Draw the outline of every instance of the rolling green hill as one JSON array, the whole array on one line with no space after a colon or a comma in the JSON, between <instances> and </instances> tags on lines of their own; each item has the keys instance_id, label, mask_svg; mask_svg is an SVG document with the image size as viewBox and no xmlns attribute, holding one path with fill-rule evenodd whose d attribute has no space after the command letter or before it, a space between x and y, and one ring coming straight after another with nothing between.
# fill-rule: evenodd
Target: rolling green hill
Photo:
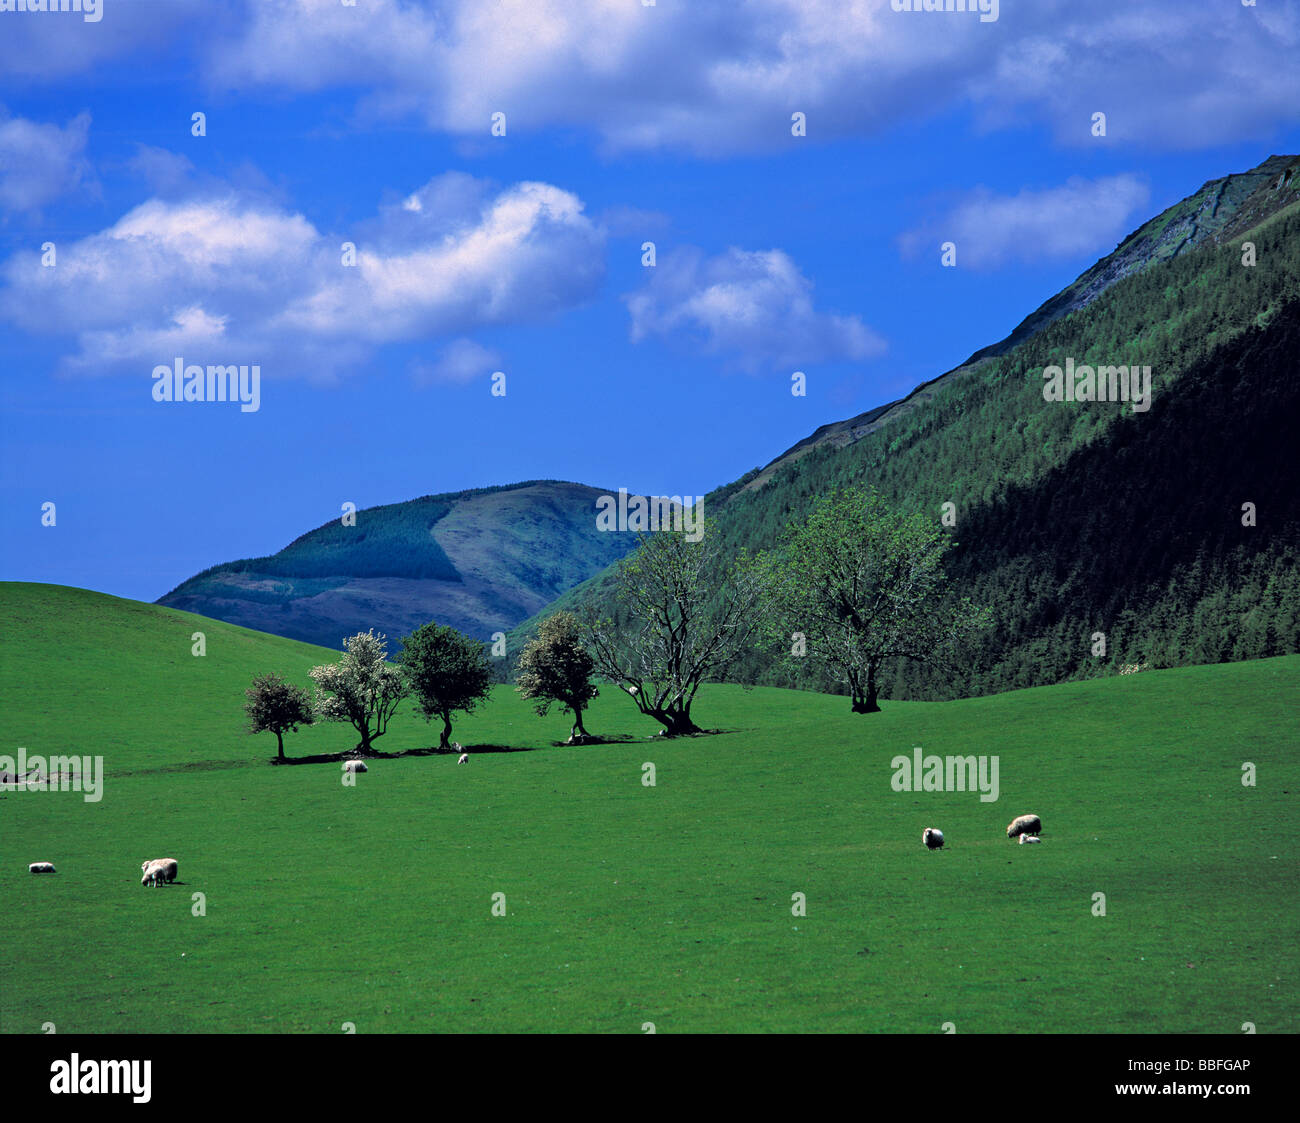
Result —
<instances>
[{"instance_id":1,"label":"rolling green hill","mask_svg":"<svg viewBox=\"0 0 1300 1123\"><path fill-rule=\"evenodd\" d=\"M944 503L954 503L956 548L947 563L956 591L993 610L995 626L957 665L898 664L882 688L895 698L949 698L1114 673L1120 665L1141 662L1163 667L1264 657L1300 651L1300 474L1293 448L1300 423L1300 203L1300 159L1276 156L1252 173L1214 182L1126 238L1120 248L1024 322L1031 327L974 356L957 377L942 377L902 403L880 408L869 423L820 432L771 465L707 497L726 554L773 548L787 523L805 517L816 498L845 485L873 485L899 510L925 512L938 520ZM1044 401L1043 368L1077 364L1151 366L1153 396L1150 410L1136 413L1127 403ZM568 592L516 630L513 648L552 610L584 606L618 617L609 570ZM811 676L793 680L770 653L753 655L732 671L743 682L836 689L835 684ZM1256 265L1242 265L1244 240L1255 245ZM1105 654L1093 654L1095 633L1106 636Z\"/></svg>"},{"instance_id":2,"label":"rolling green hill","mask_svg":"<svg viewBox=\"0 0 1300 1123\"><path fill-rule=\"evenodd\" d=\"M564 717L539 718L505 686L456 733L473 751L466 768L447 755L378 760L348 789L336 764L269 767L275 740L239 734L238 691L254 674L271 668L300 683L321 650L207 621L207 657L188 655L195 616L57 586L0 584L0 712L5 746L103 753L107 774L103 800L88 805L75 793L0 793L0 931L7 953L0 993L0 1032L146 1032L361 1032L592 1032L793 1031L975 1032L1237 1033L1248 1020L1262 1033L1300 1031L1293 948L1300 930L1295 834L1300 657L1147 673L947 703L892 703L866 721L836 697L767 688L705 687L696 712L718 735L664 742L612 691L595 702L587 725L618 742L566 749ZM893 790L891 759L913 751L998 756L1001 797ZM287 738L291 756L345 748L353 738L326 725ZM141 889L139 861L162 853L179 859L179 884ZM402 714L381 747L398 751L434 742L424 721ZM1009 845L1004 824L1025 810L1043 816L1042 846ZM930 854L919 843L922 826L943 828L950 848ZM52 860L58 874L33 878L26 864ZM1257 787L1240 782L1245 761L1258 767ZM506 916L491 915L494 893L505 894ZM644 763L656 765L656 786L642 785ZM806 896L806 916L792 914L793 894Z\"/></svg>"},{"instance_id":3,"label":"rolling green hill","mask_svg":"<svg viewBox=\"0 0 1300 1123\"><path fill-rule=\"evenodd\" d=\"M356 526L344 526L339 518L304 535L273 556L221 564L191 578L159 600L159 604L333 648L338 647L343 637L373 626L395 640L434 618L481 640L513 626L568 589L621 556L634 544L626 533L600 533L595 526L597 488L554 481L533 482L432 496L356 512Z\"/></svg>"}]
</instances>

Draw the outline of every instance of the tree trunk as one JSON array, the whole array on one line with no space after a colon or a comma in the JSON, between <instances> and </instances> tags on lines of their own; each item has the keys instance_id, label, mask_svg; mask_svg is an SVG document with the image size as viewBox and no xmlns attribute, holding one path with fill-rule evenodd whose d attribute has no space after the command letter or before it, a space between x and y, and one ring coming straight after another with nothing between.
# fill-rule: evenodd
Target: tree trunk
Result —
<instances>
[{"instance_id":1,"label":"tree trunk","mask_svg":"<svg viewBox=\"0 0 1300 1123\"><path fill-rule=\"evenodd\" d=\"M278 729L276 730L278 746L278 759L282 762L285 758L283 744L282 731Z\"/></svg>"},{"instance_id":2,"label":"tree trunk","mask_svg":"<svg viewBox=\"0 0 1300 1123\"><path fill-rule=\"evenodd\" d=\"M878 686L874 667L867 671L867 679L865 691L860 691L855 685L852 707L853 713L870 713L881 712L878 703Z\"/></svg>"},{"instance_id":3,"label":"tree trunk","mask_svg":"<svg viewBox=\"0 0 1300 1123\"><path fill-rule=\"evenodd\" d=\"M691 719L688 708L683 709L671 708L670 709L650 711L651 715L664 724L667 736L676 736L703 732Z\"/></svg>"},{"instance_id":4,"label":"tree trunk","mask_svg":"<svg viewBox=\"0 0 1300 1123\"><path fill-rule=\"evenodd\" d=\"M586 739L588 735L583 723L581 710L576 708L573 712L574 716L574 721L571 731L570 742L577 741L579 738Z\"/></svg>"},{"instance_id":5,"label":"tree trunk","mask_svg":"<svg viewBox=\"0 0 1300 1123\"><path fill-rule=\"evenodd\" d=\"M452 725L449 713L445 712L442 714L443 722L443 728L441 734L440 743L439 747L443 749L450 748L450 740L452 732Z\"/></svg>"}]
</instances>

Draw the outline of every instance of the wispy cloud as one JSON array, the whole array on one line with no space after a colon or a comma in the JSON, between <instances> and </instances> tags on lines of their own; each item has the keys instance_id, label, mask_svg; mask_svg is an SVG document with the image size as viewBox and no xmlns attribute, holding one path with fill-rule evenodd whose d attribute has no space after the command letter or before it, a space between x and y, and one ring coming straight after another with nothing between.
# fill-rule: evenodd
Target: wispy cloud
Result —
<instances>
[{"instance_id":1,"label":"wispy cloud","mask_svg":"<svg viewBox=\"0 0 1300 1123\"><path fill-rule=\"evenodd\" d=\"M929 220L899 237L900 250L906 258L932 252L938 261L940 243L954 242L959 266L988 270L1013 262L1036 263L1109 251L1130 228L1134 214L1145 210L1150 195L1146 183L1134 175L1119 175L1091 180L1073 176L1064 185L1039 190L1025 189L1014 195L999 195L981 186L961 193L961 201L939 217Z\"/></svg>"},{"instance_id":2,"label":"wispy cloud","mask_svg":"<svg viewBox=\"0 0 1300 1123\"><path fill-rule=\"evenodd\" d=\"M442 382L465 383L498 369L502 361L499 353L470 339L460 338L453 341L445 347L435 361L415 360L411 365L411 372L414 383L418 386L427 386Z\"/></svg>"},{"instance_id":3,"label":"wispy cloud","mask_svg":"<svg viewBox=\"0 0 1300 1123\"><path fill-rule=\"evenodd\" d=\"M9 115L0 107L0 212L23 212L36 211L70 192L85 188L91 182L91 168L85 152L91 121L89 113L80 113L63 127Z\"/></svg>"}]
</instances>

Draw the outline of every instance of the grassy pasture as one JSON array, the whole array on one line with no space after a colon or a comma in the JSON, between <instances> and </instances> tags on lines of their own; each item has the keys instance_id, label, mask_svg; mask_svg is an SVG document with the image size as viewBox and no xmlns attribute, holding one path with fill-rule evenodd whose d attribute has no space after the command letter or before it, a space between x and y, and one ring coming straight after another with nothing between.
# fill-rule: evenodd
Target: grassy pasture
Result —
<instances>
[{"instance_id":1,"label":"grassy pasture","mask_svg":"<svg viewBox=\"0 0 1300 1123\"><path fill-rule=\"evenodd\" d=\"M794 1031L929 1032L1128 1032L1296 1032L1300 873L1295 855L1300 657L1146 673L947 703L889 703L881 715L852 715L844 698L763 688L705 687L696 718L719 735L665 742L613 691L593 704L587 727L621 742L567 749L565 717L539 718L506 687L455 731L462 744L527 751L478 751L464 768L446 755L378 760L348 789L336 763L270 768L275 737L242 733L241 692L255 673L274 669L305 685L307 668L332 653L166 609L55 586L0 584L0 754L77 752L105 756L106 792L98 804L71 793L0 794L0 931L7 954L0 980L0 1030L79 1032L338 1032L349 1021L361 1032L588 1031ZM892 791L890 759L919 745L929 754L998 755L1001 796ZM285 737L289 755L336 752L355 743L349 729L322 725ZM405 711L376 747L393 752L435 744L436 731ZM142 890L139 861L162 853L179 858L181 885ZM1025 848L1005 841L1005 823L1025 810L1043 815L1044 844ZM950 848L929 854L919 842L922 826L942 827ZM51 860L60 873L34 878L26 865ZM206 632L207 656L189 654L194 630ZM1241 785L1242 762L1258 766L1257 787ZM807 916L792 916L792 893L806 894ZM507 916L491 915L493 893L505 893ZM656 786L642 785L643 763L655 764ZM193 893L205 895L206 916L192 916ZM1096 892L1106 894L1106 916L1092 915Z\"/></svg>"}]
</instances>

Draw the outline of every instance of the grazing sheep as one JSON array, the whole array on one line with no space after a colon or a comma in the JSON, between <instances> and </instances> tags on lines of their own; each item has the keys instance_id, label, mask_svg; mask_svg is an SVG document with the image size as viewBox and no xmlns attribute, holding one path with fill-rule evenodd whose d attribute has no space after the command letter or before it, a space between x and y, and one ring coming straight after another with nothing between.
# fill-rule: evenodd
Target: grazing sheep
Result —
<instances>
[{"instance_id":1,"label":"grazing sheep","mask_svg":"<svg viewBox=\"0 0 1300 1123\"><path fill-rule=\"evenodd\" d=\"M1014 819L1007 827L1007 838L1011 839L1024 834L1037 834L1041 833L1042 826L1040 817L1035 814L1025 814Z\"/></svg>"},{"instance_id":2,"label":"grazing sheep","mask_svg":"<svg viewBox=\"0 0 1300 1123\"><path fill-rule=\"evenodd\" d=\"M938 849L943 847L944 843L944 837L941 830L926 827L923 831L923 842L928 849Z\"/></svg>"},{"instance_id":3,"label":"grazing sheep","mask_svg":"<svg viewBox=\"0 0 1300 1123\"><path fill-rule=\"evenodd\" d=\"M57 872L54 865L49 862L37 862L29 864L29 872L33 874L49 873L53 873Z\"/></svg>"},{"instance_id":4,"label":"grazing sheep","mask_svg":"<svg viewBox=\"0 0 1300 1123\"><path fill-rule=\"evenodd\" d=\"M173 865L177 864L177 860L173 858L159 858L146 860L141 865L142 871L147 869L149 866L160 863L172 863Z\"/></svg>"},{"instance_id":5,"label":"grazing sheep","mask_svg":"<svg viewBox=\"0 0 1300 1123\"><path fill-rule=\"evenodd\" d=\"M468 752L463 752L459 757L457 763L462 764L467 763L469 756Z\"/></svg>"},{"instance_id":6,"label":"grazing sheep","mask_svg":"<svg viewBox=\"0 0 1300 1123\"><path fill-rule=\"evenodd\" d=\"M142 871L147 871L152 866L164 867L163 872L166 875L164 879L169 882L174 881L178 872L178 863L176 859L172 858L160 858L147 860L141 864Z\"/></svg>"},{"instance_id":7,"label":"grazing sheep","mask_svg":"<svg viewBox=\"0 0 1300 1123\"><path fill-rule=\"evenodd\" d=\"M1019 844L1041 843L1041 838L1035 835L1020 834L1019 839Z\"/></svg>"},{"instance_id":8,"label":"grazing sheep","mask_svg":"<svg viewBox=\"0 0 1300 1123\"><path fill-rule=\"evenodd\" d=\"M142 865L143 874L141 884L146 885L158 886L162 884L174 882L178 874L178 862L173 858L163 858L145 861Z\"/></svg>"},{"instance_id":9,"label":"grazing sheep","mask_svg":"<svg viewBox=\"0 0 1300 1123\"><path fill-rule=\"evenodd\" d=\"M350 773L364 773L369 771L364 761L358 760L348 760L343 762L342 767L342 771Z\"/></svg>"}]
</instances>

